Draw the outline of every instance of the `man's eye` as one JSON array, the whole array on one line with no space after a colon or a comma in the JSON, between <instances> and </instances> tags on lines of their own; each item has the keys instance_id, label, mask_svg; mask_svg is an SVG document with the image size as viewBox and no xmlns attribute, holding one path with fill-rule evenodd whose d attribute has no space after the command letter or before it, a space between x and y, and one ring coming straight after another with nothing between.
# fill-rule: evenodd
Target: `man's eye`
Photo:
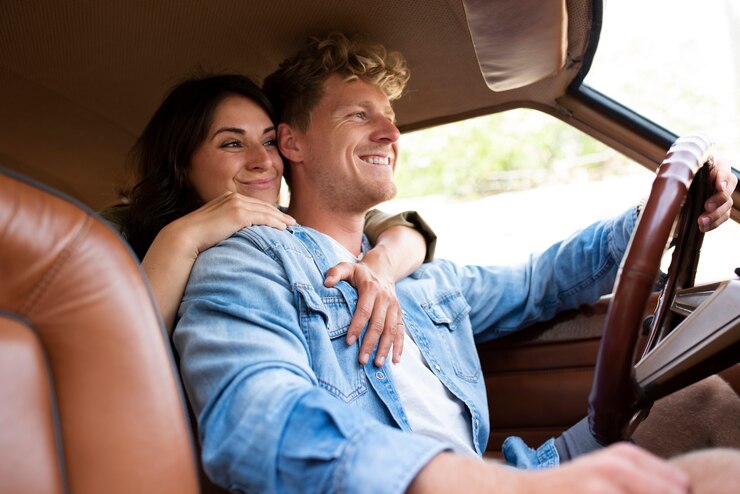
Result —
<instances>
[{"instance_id":1,"label":"man's eye","mask_svg":"<svg viewBox=\"0 0 740 494\"><path fill-rule=\"evenodd\" d=\"M364 120L366 119L366 113L364 112L358 112L360 111L352 113L352 116L359 119Z\"/></svg>"}]
</instances>

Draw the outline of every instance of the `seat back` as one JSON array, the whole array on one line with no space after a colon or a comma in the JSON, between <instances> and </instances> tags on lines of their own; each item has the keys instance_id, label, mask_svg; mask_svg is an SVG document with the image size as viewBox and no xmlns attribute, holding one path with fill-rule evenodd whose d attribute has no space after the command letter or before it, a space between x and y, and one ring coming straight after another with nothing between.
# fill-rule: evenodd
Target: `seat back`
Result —
<instances>
[{"instance_id":1,"label":"seat back","mask_svg":"<svg viewBox=\"0 0 740 494\"><path fill-rule=\"evenodd\" d=\"M100 494L129 493L197 493L198 485L193 445L181 390L166 336L138 264L117 234L82 205L0 168L0 492Z\"/></svg>"}]
</instances>

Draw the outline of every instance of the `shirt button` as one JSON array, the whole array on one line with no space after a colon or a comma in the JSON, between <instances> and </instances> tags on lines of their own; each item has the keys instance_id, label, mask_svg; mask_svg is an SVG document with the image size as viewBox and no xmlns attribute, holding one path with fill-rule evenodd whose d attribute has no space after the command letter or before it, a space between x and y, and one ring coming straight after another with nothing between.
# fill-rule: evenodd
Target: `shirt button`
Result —
<instances>
[{"instance_id":1,"label":"shirt button","mask_svg":"<svg viewBox=\"0 0 740 494\"><path fill-rule=\"evenodd\" d=\"M439 365L437 364L434 365L434 366L437 371L441 371L441 369Z\"/></svg>"},{"instance_id":2,"label":"shirt button","mask_svg":"<svg viewBox=\"0 0 740 494\"><path fill-rule=\"evenodd\" d=\"M383 380L385 377L384 373L381 371L377 371L375 375L378 380Z\"/></svg>"},{"instance_id":3,"label":"shirt button","mask_svg":"<svg viewBox=\"0 0 740 494\"><path fill-rule=\"evenodd\" d=\"M477 419L475 419L474 423L476 430L479 426L479 420Z\"/></svg>"}]
</instances>

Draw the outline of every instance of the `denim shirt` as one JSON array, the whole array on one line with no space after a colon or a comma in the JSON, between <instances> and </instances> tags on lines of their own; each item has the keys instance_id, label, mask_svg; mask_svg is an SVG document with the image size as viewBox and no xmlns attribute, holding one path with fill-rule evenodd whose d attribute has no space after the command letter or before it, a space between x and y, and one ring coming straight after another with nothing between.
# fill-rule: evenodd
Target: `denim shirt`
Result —
<instances>
[{"instance_id":1,"label":"denim shirt","mask_svg":"<svg viewBox=\"0 0 740 494\"><path fill-rule=\"evenodd\" d=\"M198 256L185 292L174 337L184 383L196 415L205 470L216 483L239 492L401 493L434 456L451 448L449 444L411 432L387 362L383 368L358 363L360 341L348 346L344 340L358 298L354 289L344 281L331 288L323 287L324 272L339 261L327 236L309 228L294 225L284 232L266 227L248 227ZM596 223L517 266L460 266L440 259L427 264L396 285L396 292L403 309L403 321L433 373L467 406L475 451L484 452L490 429L485 386L475 345L556 315L559 311L594 302L610 290L637 218L634 209L615 219Z\"/></svg>"}]
</instances>

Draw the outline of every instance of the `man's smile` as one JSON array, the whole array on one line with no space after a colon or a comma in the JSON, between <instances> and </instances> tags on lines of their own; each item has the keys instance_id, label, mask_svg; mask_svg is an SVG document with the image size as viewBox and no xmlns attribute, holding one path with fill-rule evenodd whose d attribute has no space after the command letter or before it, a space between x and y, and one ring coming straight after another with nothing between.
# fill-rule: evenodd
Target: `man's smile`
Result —
<instances>
[{"instance_id":1,"label":"man's smile","mask_svg":"<svg viewBox=\"0 0 740 494\"><path fill-rule=\"evenodd\" d=\"M364 162L371 165L390 166L392 163L392 159L390 156L380 155L363 155L358 158Z\"/></svg>"}]
</instances>

